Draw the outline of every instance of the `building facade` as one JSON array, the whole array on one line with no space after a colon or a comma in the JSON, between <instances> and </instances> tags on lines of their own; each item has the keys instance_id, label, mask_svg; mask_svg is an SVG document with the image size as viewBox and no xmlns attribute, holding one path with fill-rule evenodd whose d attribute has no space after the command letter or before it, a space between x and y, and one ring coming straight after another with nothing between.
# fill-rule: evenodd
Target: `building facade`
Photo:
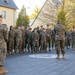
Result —
<instances>
[{"instance_id":1,"label":"building facade","mask_svg":"<svg viewBox=\"0 0 75 75\"><path fill-rule=\"evenodd\" d=\"M47 26L48 23L51 27L52 29L54 26L55 24L56 26L57 20L58 8L61 2L59 1L61 0L46 0L46 1L42 7L39 13L38 14L38 15L32 24L31 27L34 28L38 26L41 27L42 25L45 29Z\"/></svg>"},{"instance_id":2,"label":"building facade","mask_svg":"<svg viewBox=\"0 0 75 75\"><path fill-rule=\"evenodd\" d=\"M7 24L8 28L12 25L15 26L16 24L16 20L17 14L16 10L18 9L16 5L13 0L0 0L0 15L2 15L3 21L2 22L3 24Z\"/></svg>"}]
</instances>

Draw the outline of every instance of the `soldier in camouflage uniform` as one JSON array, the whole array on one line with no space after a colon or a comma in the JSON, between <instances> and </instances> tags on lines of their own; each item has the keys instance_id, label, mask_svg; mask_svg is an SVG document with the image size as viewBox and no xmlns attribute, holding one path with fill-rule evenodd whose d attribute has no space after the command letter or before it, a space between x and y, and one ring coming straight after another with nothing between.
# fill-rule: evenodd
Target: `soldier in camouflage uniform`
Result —
<instances>
[{"instance_id":1,"label":"soldier in camouflage uniform","mask_svg":"<svg viewBox=\"0 0 75 75\"><path fill-rule=\"evenodd\" d=\"M55 31L55 35L56 47L55 45L56 48L57 58L60 59L60 50L62 53L62 58L65 58L65 49L64 51L65 43L65 27L62 25L60 19L54 29Z\"/></svg>"},{"instance_id":2,"label":"soldier in camouflage uniform","mask_svg":"<svg viewBox=\"0 0 75 75\"><path fill-rule=\"evenodd\" d=\"M32 52L32 29L30 27L29 30L27 34L27 41L28 45L27 50L28 48L28 53L30 53L30 48Z\"/></svg>"},{"instance_id":3,"label":"soldier in camouflage uniform","mask_svg":"<svg viewBox=\"0 0 75 75\"><path fill-rule=\"evenodd\" d=\"M52 50L54 50L55 44L55 33L53 29L52 31Z\"/></svg>"},{"instance_id":4,"label":"soldier in camouflage uniform","mask_svg":"<svg viewBox=\"0 0 75 75\"><path fill-rule=\"evenodd\" d=\"M14 28L14 53L16 53L16 33L17 31L15 27Z\"/></svg>"},{"instance_id":5,"label":"soldier in camouflage uniform","mask_svg":"<svg viewBox=\"0 0 75 75\"><path fill-rule=\"evenodd\" d=\"M25 33L25 51L27 49L28 41L27 42L28 37L29 29L31 27L27 26ZM29 50L28 52L30 52Z\"/></svg>"},{"instance_id":6,"label":"soldier in camouflage uniform","mask_svg":"<svg viewBox=\"0 0 75 75\"><path fill-rule=\"evenodd\" d=\"M23 53L21 52L22 50L22 33L21 26L19 26L17 31L16 32L16 53Z\"/></svg>"},{"instance_id":7,"label":"soldier in camouflage uniform","mask_svg":"<svg viewBox=\"0 0 75 75\"><path fill-rule=\"evenodd\" d=\"M46 30L47 29L43 28L41 33L40 34L40 41L41 45L40 52L45 51L43 52L47 52L47 35Z\"/></svg>"},{"instance_id":8,"label":"soldier in camouflage uniform","mask_svg":"<svg viewBox=\"0 0 75 75\"><path fill-rule=\"evenodd\" d=\"M33 33L32 34L32 52L34 52L38 53L39 47L39 35L36 28L35 28Z\"/></svg>"},{"instance_id":9,"label":"soldier in camouflage uniform","mask_svg":"<svg viewBox=\"0 0 75 75\"><path fill-rule=\"evenodd\" d=\"M74 51L75 47L75 26L72 31L72 48Z\"/></svg>"},{"instance_id":10,"label":"soldier in camouflage uniform","mask_svg":"<svg viewBox=\"0 0 75 75\"><path fill-rule=\"evenodd\" d=\"M66 33L66 45L67 49L69 49L71 45L72 35L70 34L72 34L70 30L68 28L68 31Z\"/></svg>"},{"instance_id":11,"label":"soldier in camouflage uniform","mask_svg":"<svg viewBox=\"0 0 75 75\"><path fill-rule=\"evenodd\" d=\"M7 29L6 25L2 25L1 22L2 24L2 16L0 14L0 74L5 74L9 72L6 70L4 70L4 61L6 57L6 55L7 45L6 45L8 38Z\"/></svg>"},{"instance_id":12,"label":"soldier in camouflage uniform","mask_svg":"<svg viewBox=\"0 0 75 75\"><path fill-rule=\"evenodd\" d=\"M25 30L24 26L21 26L22 34L22 51L20 52L24 53L25 52L24 48L25 50Z\"/></svg>"},{"instance_id":13,"label":"soldier in camouflage uniform","mask_svg":"<svg viewBox=\"0 0 75 75\"><path fill-rule=\"evenodd\" d=\"M52 30L50 28L49 24L47 24L46 34L47 33L47 44L49 44L47 46L49 50L49 51L51 51L50 48L51 47L51 35L52 35ZM49 45L49 46L48 46Z\"/></svg>"},{"instance_id":14,"label":"soldier in camouflage uniform","mask_svg":"<svg viewBox=\"0 0 75 75\"><path fill-rule=\"evenodd\" d=\"M10 26L9 37L9 54L14 54L14 31L13 26Z\"/></svg>"}]
</instances>

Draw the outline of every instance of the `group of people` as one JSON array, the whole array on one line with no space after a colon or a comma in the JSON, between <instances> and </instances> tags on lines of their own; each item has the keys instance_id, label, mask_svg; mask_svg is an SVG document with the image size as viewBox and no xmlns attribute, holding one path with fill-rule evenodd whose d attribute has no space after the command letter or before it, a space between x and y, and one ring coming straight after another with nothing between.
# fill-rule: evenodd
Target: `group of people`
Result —
<instances>
[{"instance_id":1,"label":"group of people","mask_svg":"<svg viewBox=\"0 0 75 75\"><path fill-rule=\"evenodd\" d=\"M47 24L47 28L46 29L41 26L41 28L37 27L36 29L35 27L33 31L28 25L26 29L25 28L25 27L21 25L20 27L19 25L17 29L16 29L12 26L10 26L10 30L8 32L8 29L6 25L4 24L2 24L2 18L0 15L0 74L4 74L9 72L6 70L4 70L4 61L7 53L8 55L12 54L16 54L20 53L21 54L26 52L31 53L29 52L34 53L51 51L51 47L53 51L55 47L55 49L57 54L57 59L60 59L60 52L62 52L62 57L64 60L65 56L65 45L67 49L68 49L71 45L74 50L75 46L75 26L72 31L68 30L67 32L64 25L63 26L60 20L57 21L57 25L55 25L53 30L52 31L49 24Z\"/></svg>"},{"instance_id":2,"label":"group of people","mask_svg":"<svg viewBox=\"0 0 75 75\"><path fill-rule=\"evenodd\" d=\"M31 29L28 25L26 31L24 27L25 26L18 26L18 29L14 29L13 26L10 26L10 30L8 32L8 36L7 49L8 47L7 52L9 54L14 54L21 53L19 54L26 52L30 53L31 52L32 53L37 52L35 53L42 52L47 52L47 47L49 50L50 52L51 50L50 51L51 46L50 42L51 43L52 30L51 30L49 25L47 25L47 29L46 29L42 27L41 28L40 30L38 26L36 29L35 27L33 31L32 28Z\"/></svg>"}]
</instances>

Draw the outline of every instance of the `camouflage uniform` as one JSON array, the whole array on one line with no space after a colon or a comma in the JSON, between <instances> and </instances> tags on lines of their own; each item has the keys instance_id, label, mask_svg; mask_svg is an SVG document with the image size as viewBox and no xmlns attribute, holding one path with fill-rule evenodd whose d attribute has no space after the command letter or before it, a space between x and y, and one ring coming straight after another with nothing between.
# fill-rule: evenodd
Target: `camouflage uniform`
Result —
<instances>
[{"instance_id":1,"label":"camouflage uniform","mask_svg":"<svg viewBox=\"0 0 75 75\"><path fill-rule=\"evenodd\" d=\"M25 30L22 30L22 51L24 54L25 44Z\"/></svg>"},{"instance_id":2,"label":"camouflage uniform","mask_svg":"<svg viewBox=\"0 0 75 75\"><path fill-rule=\"evenodd\" d=\"M49 51L52 51L50 50L51 44L51 40L52 30L50 29L46 29L47 37L47 43L49 46Z\"/></svg>"},{"instance_id":3,"label":"camouflage uniform","mask_svg":"<svg viewBox=\"0 0 75 75\"><path fill-rule=\"evenodd\" d=\"M56 43L55 48L56 46L56 52L58 56L59 59L60 57L60 50L62 53L64 59L65 49L64 51L65 43L65 27L59 23L58 22L58 26L57 24L54 29L55 31L55 39Z\"/></svg>"},{"instance_id":4,"label":"camouflage uniform","mask_svg":"<svg viewBox=\"0 0 75 75\"><path fill-rule=\"evenodd\" d=\"M55 33L53 29L52 32L52 50L55 45Z\"/></svg>"},{"instance_id":5,"label":"camouflage uniform","mask_svg":"<svg viewBox=\"0 0 75 75\"><path fill-rule=\"evenodd\" d=\"M71 31L67 31L66 34L66 38L65 43L66 41L66 46L68 49L71 45L71 42L72 38Z\"/></svg>"},{"instance_id":6,"label":"camouflage uniform","mask_svg":"<svg viewBox=\"0 0 75 75\"><path fill-rule=\"evenodd\" d=\"M33 53L34 51L38 52L39 48L39 36L38 32L35 32L35 30L32 34L32 49Z\"/></svg>"},{"instance_id":7,"label":"camouflage uniform","mask_svg":"<svg viewBox=\"0 0 75 75\"><path fill-rule=\"evenodd\" d=\"M16 33L16 48L17 52L21 53L22 47L22 31L21 30L17 30Z\"/></svg>"},{"instance_id":8,"label":"camouflage uniform","mask_svg":"<svg viewBox=\"0 0 75 75\"><path fill-rule=\"evenodd\" d=\"M30 51L30 47L32 51L32 31L31 33L29 29L29 32L27 33L27 37L28 49L27 47L28 51L29 54Z\"/></svg>"},{"instance_id":9,"label":"camouflage uniform","mask_svg":"<svg viewBox=\"0 0 75 75\"><path fill-rule=\"evenodd\" d=\"M72 47L74 50L75 46L75 31L72 31Z\"/></svg>"},{"instance_id":10,"label":"camouflage uniform","mask_svg":"<svg viewBox=\"0 0 75 75\"><path fill-rule=\"evenodd\" d=\"M14 53L16 53L16 36L17 38L16 34L17 30L15 28L14 30Z\"/></svg>"},{"instance_id":11,"label":"camouflage uniform","mask_svg":"<svg viewBox=\"0 0 75 75\"><path fill-rule=\"evenodd\" d=\"M28 36L29 30L26 30L25 33L25 50L26 50L28 43L27 38L28 40Z\"/></svg>"},{"instance_id":12,"label":"camouflage uniform","mask_svg":"<svg viewBox=\"0 0 75 75\"><path fill-rule=\"evenodd\" d=\"M45 51L43 52L47 52L47 33L42 31L40 34L40 41L41 45L40 52ZM44 30L44 29L43 28L43 30Z\"/></svg>"},{"instance_id":13,"label":"camouflage uniform","mask_svg":"<svg viewBox=\"0 0 75 75\"><path fill-rule=\"evenodd\" d=\"M7 28L7 27L1 24L0 25L0 67L4 66L4 61L6 57L7 44L8 37Z\"/></svg>"},{"instance_id":14,"label":"camouflage uniform","mask_svg":"<svg viewBox=\"0 0 75 75\"><path fill-rule=\"evenodd\" d=\"M10 54L13 53L14 45L14 30L10 30L9 33L9 52Z\"/></svg>"}]
</instances>

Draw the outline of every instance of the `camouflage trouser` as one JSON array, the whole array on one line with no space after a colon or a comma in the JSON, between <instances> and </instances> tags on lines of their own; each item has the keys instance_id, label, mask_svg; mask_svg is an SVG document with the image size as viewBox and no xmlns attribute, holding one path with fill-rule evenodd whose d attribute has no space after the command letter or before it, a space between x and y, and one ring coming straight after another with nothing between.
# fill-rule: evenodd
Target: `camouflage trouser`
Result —
<instances>
[{"instance_id":1,"label":"camouflage trouser","mask_svg":"<svg viewBox=\"0 0 75 75\"><path fill-rule=\"evenodd\" d=\"M55 38L52 38L52 49L54 47L55 43Z\"/></svg>"},{"instance_id":2,"label":"camouflage trouser","mask_svg":"<svg viewBox=\"0 0 75 75\"><path fill-rule=\"evenodd\" d=\"M16 42L16 51L18 49L20 53L22 49L22 39L17 39Z\"/></svg>"},{"instance_id":3,"label":"camouflage trouser","mask_svg":"<svg viewBox=\"0 0 75 75\"><path fill-rule=\"evenodd\" d=\"M9 51L11 51L11 53L14 48L14 41L15 40L11 39L9 41Z\"/></svg>"},{"instance_id":4,"label":"camouflage trouser","mask_svg":"<svg viewBox=\"0 0 75 75\"><path fill-rule=\"evenodd\" d=\"M67 43L69 47L71 44L71 39L67 38Z\"/></svg>"},{"instance_id":5,"label":"camouflage trouser","mask_svg":"<svg viewBox=\"0 0 75 75\"><path fill-rule=\"evenodd\" d=\"M40 50L43 50L41 51L46 50L47 50L47 42L43 41L41 41L41 46Z\"/></svg>"},{"instance_id":6,"label":"camouflage trouser","mask_svg":"<svg viewBox=\"0 0 75 75\"><path fill-rule=\"evenodd\" d=\"M75 48L75 39L73 37L72 42L72 48Z\"/></svg>"},{"instance_id":7,"label":"camouflage trouser","mask_svg":"<svg viewBox=\"0 0 75 75\"><path fill-rule=\"evenodd\" d=\"M65 54L65 48L64 50L65 46L65 40L57 40L55 46L57 55L58 53L59 55L61 50L62 54Z\"/></svg>"},{"instance_id":8,"label":"camouflage trouser","mask_svg":"<svg viewBox=\"0 0 75 75\"><path fill-rule=\"evenodd\" d=\"M28 43L28 48L26 49L30 50L30 47L32 51L32 42L31 41L27 41Z\"/></svg>"},{"instance_id":9,"label":"camouflage trouser","mask_svg":"<svg viewBox=\"0 0 75 75\"><path fill-rule=\"evenodd\" d=\"M48 40L47 41L47 49L48 47L50 51L51 45L51 39L50 39Z\"/></svg>"},{"instance_id":10,"label":"camouflage trouser","mask_svg":"<svg viewBox=\"0 0 75 75\"><path fill-rule=\"evenodd\" d=\"M5 57L6 59L6 54L5 50L0 49L0 67L4 65Z\"/></svg>"},{"instance_id":11,"label":"camouflage trouser","mask_svg":"<svg viewBox=\"0 0 75 75\"><path fill-rule=\"evenodd\" d=\"M22 51L24 51L25 47L25 39L22 39Z\"/></svg>"},{"instance_id":12,"label":"camouflage trouser","mask_svg":"<svg viewBox=\"0 0 75 75\"><path fill-rule=\"evenodd\" d=\"M65 44L66 48L68 48L67 38L66 37Z\"/></svg>"},{"instance_id":13,"label":"camouflage trouser","mask_svg":"<svg viewBox=\"0 0 75 75\"><path fill-rule=\"evenodd\" d=\"M32 50L38 50L39 48L39 41L35 42L34 40L32 43Z\"/></svg>"}]
</instances>

